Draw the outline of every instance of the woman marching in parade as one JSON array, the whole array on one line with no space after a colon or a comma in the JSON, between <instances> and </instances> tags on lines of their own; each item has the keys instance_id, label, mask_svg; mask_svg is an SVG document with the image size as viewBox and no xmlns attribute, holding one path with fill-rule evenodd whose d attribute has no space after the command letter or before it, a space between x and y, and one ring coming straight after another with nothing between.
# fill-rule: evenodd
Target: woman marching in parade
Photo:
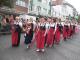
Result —
<instances>
[{"instance_id":1,"label":"woman marching in parade","mask_svg":"<svg viewBox=\"0 0 80 60\"><path fill-rule=\"evenodd\" d=\"M45 43L44 45L45 41L45 35L46 37L45 28L45 18L44 17L40 17L39 20L37 27L38 25L38 27L36 35L37 38L36 39L37 50L35 50L39 52L40 51L44 52L45 51L44 48Z\"/></svg>"},{"instance_id":2,"label":"woman marching in parade","mask_svg":"<svg viewBox=\"0 0 80 60\"><path fill-rule=\"evenodd\" d=\"M73 24L73 34L75 34L76 23L74 21L72 22Z\"/></svg>"},{"instance_id":3,"label":"woman marching in parade","mask_svg":"<svg viewBox=\"0 0 80 60\"><path fill-rule=\"evenodd\" d=\"M47 27L48 27L47 31L47 35L46 46L52 47L52 46L54 43L54 35L55 29L55 25L54 21L50 18L48 18L47 22L48 20Z\"/></svg>"},{"instance_id":4,"label":"woman marching in parade","mask_svg":"<svg viewBox=\"0 0 80 60\"><path fill-rule=\"evenodd\" d=\"M73 25L72 21L69 21L68 25L69 27L68 37L71 38L72 36Z\"/></svg>"},{"instance_id":5,"label":"woman marching in parade","mask_svg":"<svg viewBox=\"0 0 80 60\"><path fill-rule=\"evenodd\" d=\"M69 31L68 26L68 22L66 21L64 22L63 31L63 37L64 41L66 41L68 33L68 29Z\"/></svg>"},{"instance_id":6,"label":"woman marching in parade","mask_svg":"<svg viewBox=\"0 0 80 60\"><path fill-rule=\"evenodd\" d=\"M15 25L13 25L11 26L12 38L12 47L17 46L18 36L18 32L16 30Z\"/></svg>"},{"instance_id":7,"label":"woman marching in parade","mask_svg":"<svg viewBox=\"0 0 80 60\"><path fill-rule=\"evenodd\" d=\"M24 38L25 36L25 41L24 42L27 46L27 48L30 48L31 47L31 43L33 36L33 24L31 20L28 20L26 23L25 34Z\"/></svg>"},{"instance_id":8,"label":"woman marching in parade","mask_svg":"<svg viewBox=\"0 0 80 60\"><path fill-rule=\"evenodd\" d=\"M71 21L67 20L67 27L68 25L67 30L67 39L70 39L70 30L71 30L70 26L70 22Z\"/></svg>"},{"instance_id":9,"label":"woman marching in parade","mask_svg":"<svg viewBox=\"0 0 80 60\"><path fill-rule=\"evenodd\" d=\"M21 30L22 25L19 19L19 17L16 17L16 21L15 19L13 26L12 27L12 46L19 46L20 42Z\"/></svg>"},{"instance_id":10,"label":"woman marching in parade","mask_svg":"<svg viewBox=\"0 0 80 60\"><path fill-rule=\"evenodd\" d=\"M55 36L56 44L59 44L60 43L60 39L62 31L63 26L62 25L60 19L57 19L56 25L56 29Z\"/></svg>"}]
</instances>

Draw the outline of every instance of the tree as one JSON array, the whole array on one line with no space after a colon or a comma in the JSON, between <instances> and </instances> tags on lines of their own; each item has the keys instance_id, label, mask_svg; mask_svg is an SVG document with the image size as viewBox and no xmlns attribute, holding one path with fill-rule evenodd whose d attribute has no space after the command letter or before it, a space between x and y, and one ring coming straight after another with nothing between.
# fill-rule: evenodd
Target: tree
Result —
<instances>
[{"instance_id":1,"label":"tree","mask_svg":"<svg viewBox=\"0 0 80 60\"><path fill-rule=\"evenodd\" d=\"M0 7L5 6L6 6L11 8L12 6L12 2L11 4L12 0L0 0Z\"/></svg>"}]
</instances>

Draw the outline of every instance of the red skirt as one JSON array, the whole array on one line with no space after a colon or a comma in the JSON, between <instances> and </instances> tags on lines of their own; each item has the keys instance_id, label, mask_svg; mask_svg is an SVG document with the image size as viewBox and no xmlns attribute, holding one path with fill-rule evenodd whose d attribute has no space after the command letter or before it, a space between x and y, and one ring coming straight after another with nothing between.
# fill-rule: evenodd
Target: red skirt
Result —
<instances>
[{"instance_id":1,"label":"red skirt","mask_svg":"<svg viewBox=\"0 0 80 60\"><path fill-rule=\"evenodd\" d=\"M60 41L60 32L58 27L56 30L55 37L56 43L59 43Z\"/></svg>"},{"instance_id":2,"label":"red skirt","mask_svg":"<svg viewBox=\"0 0 80 60\"><path fill-rule=\"evenodd\" d=\"M69 34L68 32L70 38L72 35L72 27L69 28Z\"/></svg>"},{"instance_id":3,"label":"red skirt","mask_svg":"<svg viewBox=\"0 0 80 60\"><path fill-rule=\"evenodd\" d=\"M46 44L48 45L52 45L54 42L54 29L52 28L50 28L47 35L47 39Z\"/></svg>"},{"instance_id":4,"label":"red skirt","mask_svg":"<svg viewBox=\"0 0 80 60\"><path fill-rule=\"evenodd\" d=\"M15 45L17 45L18 39L18 32L16 32L12 31L12 46Z\"/></svg>"},{"instance_id":5,"label":"red skirt","mask_svg":"<svg viewBox=\"0 0 80 60\"><path fill-rule=\"evenodd\" d=\"M45 30L39 30L36 36L36 44L38 49L43 49L44 48L45 38L44 33L45 35Z\"/></svg>"},{"instance_id":6,"label":"red skirt","mask_svg":"<svg viewBox=\"0 0 80 60\"><path fill-rule=\"evenodd\" d=\"M64 39L67 38L67 34L68 35L65 27L63 27L63 37Z\"/></svg>"}]
</instances>

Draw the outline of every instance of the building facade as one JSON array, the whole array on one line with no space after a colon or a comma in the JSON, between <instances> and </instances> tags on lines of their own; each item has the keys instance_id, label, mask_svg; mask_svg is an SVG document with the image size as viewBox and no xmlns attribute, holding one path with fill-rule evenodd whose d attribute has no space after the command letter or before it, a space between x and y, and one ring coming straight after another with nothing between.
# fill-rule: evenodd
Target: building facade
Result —
<instances>
[{"instance_id":1,"label":"building facade","mask_svg":"<svg viewBox=\"0 0 80 60\"><path fill-rule=\"evenodd\" d=\"M12 7L10 9L8 6L4 6L0 7L0 13L4 14L5 15L17 15L21 14L28 13L28 0L11 0L11 2L10 2Z\"/></svg>"},{"instance_id":2,"label":"building facade","mask_svg":"<svg viewBox=\"0 0 80 60\"><path fill-rule=\"evenodd\" d=\"M72 17L74 16L74 7L70 4L68 3L63 0L53 0L52 12L53 10L52 16L55 17L62 18L62 20L66 19L67 15L69 18L69 16ZM54 5L54 3L55 3L55 4Z\"/></svg>"},{"instance_id":3,"label":"building facade","mask_svg":"<svg viewBox=\"0 0 80 60\"><path fill-rule=\"evenodd\" d=\"M47 16L49 15L50 7L49 2L50 4L50 0L30 0L29 3L29 12L28 10L29 13L38 15Z\"/></svg>"},{"instance_id":4,"label":"building facade","mask_svg":"<svg viewBox=\"0 0 80 60\"><path fill-rule=\"evenodd\" d=\"M28 0L13 0L14 4L13 9L14 7L14 11L17 13L19 13L23 14L28 13Z\"/></svg>"}]
</instances>

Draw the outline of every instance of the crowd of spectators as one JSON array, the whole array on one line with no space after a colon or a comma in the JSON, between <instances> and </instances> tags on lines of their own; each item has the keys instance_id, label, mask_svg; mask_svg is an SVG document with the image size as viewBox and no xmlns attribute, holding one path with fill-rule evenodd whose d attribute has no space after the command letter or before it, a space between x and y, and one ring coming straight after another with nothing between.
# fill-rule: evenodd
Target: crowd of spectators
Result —
<instances>
[{"instance_id":1,"label":"crowd of spectators","mask_svg":"<svg viewBox=\"0 0 80 60\"><path fill-rule=\"evenodd\" d=\"M14 20L15 20L13 16L14 15L11 15L8 17L3 16L0 22L0 32L10 32L10 27Z\"/></svg>"}]
</instances>

